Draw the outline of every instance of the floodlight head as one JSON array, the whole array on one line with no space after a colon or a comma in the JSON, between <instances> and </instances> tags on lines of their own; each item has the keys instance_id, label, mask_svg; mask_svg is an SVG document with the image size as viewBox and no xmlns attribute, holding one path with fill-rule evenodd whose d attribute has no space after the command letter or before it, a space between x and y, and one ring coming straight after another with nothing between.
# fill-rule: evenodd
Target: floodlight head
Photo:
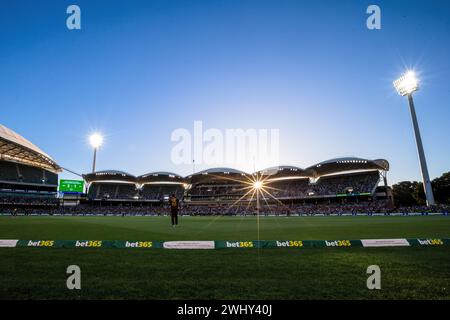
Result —
<instances>
[{"instance_id":1,"label":"floodlight head","mask_svg":"<svg viewBox=\"0 0 450 320\"><path fill-rule=\"evenodd\" d=\"M257 182L256 180L253 184L253 188L258 190L262 188L263 186L263 185L262 181L257 180Z\"/></svg>"},{"instance_id":2,"label":"floodlight head","mask_svg":"<svg viewBox=\"0 0 450 320\"><path fill-rule=\"evenodd\" d=\"M419 82L416 76L414 71L410 70L398 79L393 82L394 86L397 91L399 95L404 96L409 95L415 91L419 89Z\"/></svg>"},{"instance_id":3,"label":"floodlight head","mask_svg":"<svg viewBox=\"0 0 450 320\"><path fill-rule=\"evenodd\" d=\"M100 147L102 145L103 141L103 136L101 134L97 133L94 133L90 135L89 140L90 143L93 148L96 149Z\"/></svg>"}]
</instances>

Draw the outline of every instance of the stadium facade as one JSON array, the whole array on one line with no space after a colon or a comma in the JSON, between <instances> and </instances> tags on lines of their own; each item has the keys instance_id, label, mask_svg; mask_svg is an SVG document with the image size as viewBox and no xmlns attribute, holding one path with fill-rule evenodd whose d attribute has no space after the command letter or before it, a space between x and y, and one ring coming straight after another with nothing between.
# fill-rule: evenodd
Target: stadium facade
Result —
<instances>
[{"instance_id":1,"label":"stadium facade","mask_svg":"<svg viewBox=\"0 0 450 320\"><path fill-rule=\"evenodd\" d=\"M251 191L252 182L256 180L263 181L265 186L263 199L267 204L272 202L301 203L323 201L363 201L377 199L392 199L386 177L389 167L388 161L383 159L372 160L353 157L345 157L327 160L305 168L293 166L278 166L250 173L231 168L212 168L195 173L185 177L171 172L152 172L138 176L119 170L109 170L87 173L81 176L86 183L86 193L77 198L76 202L71 201L61 202L61 204L75 204L86 203L91 204L146 205L157 206L165 203L171 194L175 194L179 198L184 200L185 205L224 205L234 203L250 203L255 201ZM60 205L57 198L58 174L62 169L52 158L25 138L0 124L0 193L2 206L20 203L27 205Z\"/></svg>"},{"instance_id":2,"label":"stadium facade","mask_svg":"<svg viewBox=\"0 0 450 320\"><path fill-rule=\"evenodd\" d=\"M58 184L58 173L63 170L52 158L35 145L14 131L0 124L0 191L1 203L4 207L9 205L14 206L36 205L53 206L57 205L56 197Z\"/></svg>"},{"instance_id":3,"label":"stadium facade","mask_svg":"<svg viewBox=\"0 0 450 320\"><path fill-rule=\"evenodd\" d=\"M186 204L202 204L234 202L238 200L242 202L250 201L252 195L248 192L253 181L262 180L267 188L267 201L272 201L272 195L275 199L284 200L300 200L345 197L377 197L386 197L386 173L389 169L389 162L383 159L372 160L352 157L347 157L328 160L303 169L295 166L281 166L269 168L252 173L248 173L232 168L213 168L201 171L185 177L169 172L154 172L139 176L135 176L125 172L116 170L100 171L83 175L88 187L87 198L92 201L112 201L117 202L138 201L158 203L163 202L172 194L176 194L178 198L183 198Z\"/></svg>"}]
</instances>

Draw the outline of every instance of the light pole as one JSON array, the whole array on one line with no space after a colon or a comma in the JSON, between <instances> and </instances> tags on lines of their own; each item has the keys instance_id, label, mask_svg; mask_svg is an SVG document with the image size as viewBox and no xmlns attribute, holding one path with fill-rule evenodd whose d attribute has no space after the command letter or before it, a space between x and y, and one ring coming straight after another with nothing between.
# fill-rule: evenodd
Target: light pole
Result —
<instances>
[{"instance_id":1,"label":"light pole","mask_svg":"<svg viewBox=\"0 0 450 320\"><path fill-rule=\"evenodd\" d=\"M90 143L94 150L93 159L92 173L94 173L96 169L96 159L97 149L102 145L103 141L103 136L100 134L98 133L94 133L90 135L89 140Z\"/></svg>"},{"instance_id":2,"label":"light pole","mask_svg":"<svg viewBox=\"0 0 450 320\"><path fill-rule=\"evenodd\" d=\"M421 137L418 123L413 100L412 94L419 89L419 82L414 72L412 71L407 71L403 76L396 80L393 84L399 95L403 96L407 96L409 104L412 121L413 125L421 170L422 177L425 194L426 198L427 206L435 205L434 197L430 180L425 156Z\"/></svg>"}]
</instances>

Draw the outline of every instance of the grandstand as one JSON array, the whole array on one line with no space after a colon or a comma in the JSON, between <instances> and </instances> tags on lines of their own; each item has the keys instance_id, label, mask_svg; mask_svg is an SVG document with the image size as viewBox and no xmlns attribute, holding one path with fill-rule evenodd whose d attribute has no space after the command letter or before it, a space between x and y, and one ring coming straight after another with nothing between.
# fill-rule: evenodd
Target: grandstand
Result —
<instances>
[{"instance_id":1,"label":"grandstand","mask_svg":"<svg viewBox=\"0 0 450 320\"><path fill-rule=\"evenodd\" d=\"M56 206L58 202L56 197L58 182L58 174L62 169L54 160L35 145L14 131L0 124L0 203L2 207L31 205L32 206Z\"/></svg>"},{"instance_id":2,"label":"grandstand","mask_svg":"<svg viewBox=\"0 0 450 320\"><path fill-rule=\"evenodd\" d=\"M114 170L107 170L82 175L88 185L88 189L87 198L92 201L105 201L126 202L130 201L137 202L164 202L172 194L176 194L178 198L182 198L184 193L186 180L182 177L176 174L168 172L154 172L136 177L126 172Z\"/></svg>"},{"instance_id":3,"label":"grandstand","mask_svg":"<svg viewBox=\"0 0 450 320\"><path fill-rule=\"evenodd\" d=\"M263 179L271 195L264 198L264 203L271 204L270 211L285 211L286 207L275 208L274 204L278 201L277 205L290 206L291 210L296 210L298 204L314 204L335 202L342 203L388 198L386 188L381 193L377 187L381 179L390 166L386 160L371 160L355 158L340 158L321 163L305 169L292 166L282 166L266 169L250 174L231 168L213 168L201 171L184 178L174 173L168 172L153 172L136 177L126 172L114 170L102 171L83 175L88 185L88 192L86 204L100 203L104 205L119 205L132 207L137 211L136 206L151 205L155 206L163 205L171 194L175 194L178 198L183 200L185 206L194 213L200 214L241 213L244 209L252 213L256 201L248 191L250 182L255 179ZM153 207L152 212L158 211ZM230 204L235 207L230 209Z\"/></svg>"},{"instance_id":4,"label":"grandstand","mask_svg":"<svg viewBox=\"0 0 450 320\"><path fill-rule=\"evenodd\" d=\"M266 200L270 202L274 200L286 201L309 200L342 200L342 198L366 199L375 196L378 185L382 179L386 188L387 184L386 173L389 169L389 163L385 160L372 160L357 158L338 158L319 163L305 169L293 166L281 166L269 168L250 174L230 168L215 168L202 171L187 177L190 187L184 200L189 203L206 204L213 202L222 203L239 200L244 201L251 199L251 195L245 195L248 190L247 184L255 179L263 180L270 194ZM385 192L376 194L380 198L389 198L385 188Z\"/></svg>"},{"instance_id":5,"label":"grandstand","mask_svg":"<svg viewBox=\"0 0 450 320\"><path fill-rule=\"evenodd\" d=\"M84 178L88 186L88 199L94 201L109 200L113 201L130 200L135 200L139 199L139 193L136 185L137 179L136 177L126 172L114 170L105 170L83 175Z\"/></svg>"},{"instance_id":6,"label":"grandstand","mask_svg":"<svg viewBox=\"0 0 450 320\"><path fill-rule=\"evenodd\" d=\"M194 202L197 204L205 204L221 202L224 203L238 200L247 193L245 182L249 181L250 175L244 172L230 168L211 168L194 174L187 177L189 188L186 193L185 202Z\"/></svg>"},{"instance_id":7,"label":"grandstand","mask_svg":"<svg viewBox=\"0 0 450 320\"><path fill-rule=\"evenodd\" d=\"M184 196L185 186L187 180L180 176L174 173L168 172L153 172L151 173L145 174L138 177L137 180L140 190L140 198L145 201L167 201L170 195L174 194L180 199Z\"/></svg>"},{"instance_id":8,"label":"grandstand","mask_svg":"<svg viewBox=\"0 0 450 320\"><path fill-rule=\"evenodd\" d=\"M379 203L373 204L374 200L388 200L392 203L392 195L386 179L389 168L388 161L381 159L372 160L352 157L327 160L303 169L295 166L279 166L269 168L252 173L248 173L231 168L212 168L183 177L175 173L162 171L152 172L138 176L119 170L106 170L83 174L87 187L87 193L82 195L76 203L80 207L69 209L75 213L85 210L96 211L88 206L98 206L109 207L110 212L119 212L128 211L159 214L165 211L156 208L163 206L172 193L184 201L185 212L196 214L243 214L254 211L255 201L248 187L256 179L264 181L267 193L263 195L263 211L308 213L313 210L326 212L340 210L334 205L358 204L357 211L366 204L365 210L379 210ZM35 206L60 205L57 198L58 174L62 169L52 158L26 139L4 126L0 126L0 203L3 209L12 206L33 206L33 212L40 212Z\"/></svg>"}]
</instances>

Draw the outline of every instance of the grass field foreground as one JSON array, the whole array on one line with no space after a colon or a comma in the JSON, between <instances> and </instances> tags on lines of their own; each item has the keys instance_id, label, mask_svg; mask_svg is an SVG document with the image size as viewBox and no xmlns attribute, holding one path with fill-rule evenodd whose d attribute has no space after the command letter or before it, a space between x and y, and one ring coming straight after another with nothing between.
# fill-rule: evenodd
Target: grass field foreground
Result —
<instances>
[{"instance_id":1,"label":"grass field foreground","mask_svg":"<svg viewBox=\"0 0 450 320\"><path fill-rule=\"evenodd\" d=\"M450 299L450 246L434 247L364 248L293 248L273 249L171 250L62 248L0 248L0 299L7 299ZM256 218L238 217L184 217L179 228L171 228L167 217L0 217L0 239L124 239L147 240L255 240L258 234ZM419 237L448 237L450 228L448 217L321 217L261 218L259 226L261 239L341 239ZM82 273L82 290L68 290L66 286L66 267L73 264L80 266ZM367 266L380 265L382 290L367 290Z\"/></svg>"}]
</instances>

